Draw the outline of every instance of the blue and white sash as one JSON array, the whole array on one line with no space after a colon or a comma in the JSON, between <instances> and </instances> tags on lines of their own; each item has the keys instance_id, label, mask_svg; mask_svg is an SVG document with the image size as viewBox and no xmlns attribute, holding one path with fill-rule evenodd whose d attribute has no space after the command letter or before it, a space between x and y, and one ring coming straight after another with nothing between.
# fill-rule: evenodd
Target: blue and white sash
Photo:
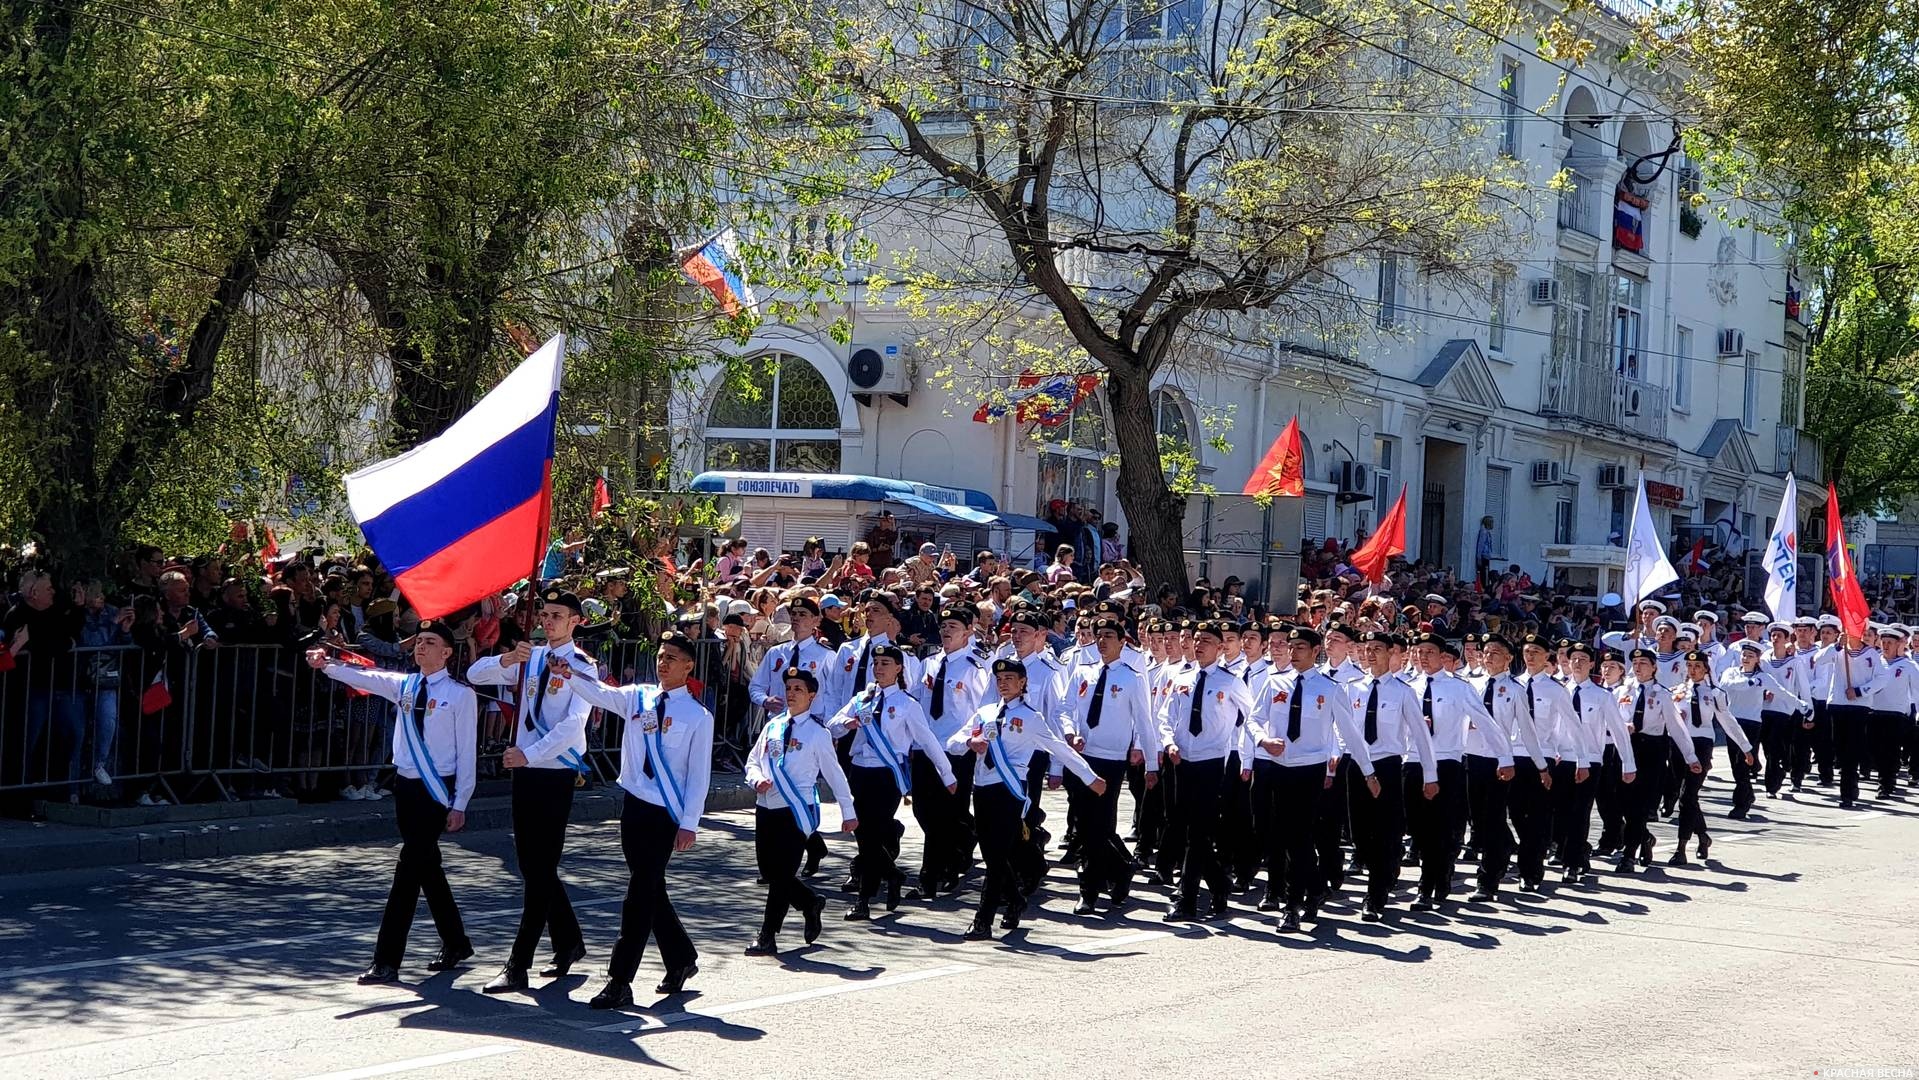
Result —
<instances>
[{"instance_id":1,"label":"blue and white sash","mask_svg":"<svg viewBox=\"0 0 1919 1080\"><path fill-rule=\"evenodd\" d=\"M992 767L1008 791L1014 794L1020 799L1023 810L1030 808L1030 801L1024 785L1016 775L1005 750L1002 735L1005 723L1003 719L990 721L994 726L994 737L989 740L989 751L994 743L1000 744L998 751L989 754Z\"/></svg>"},{"instance_id":2,"label":"blue and white sash","mask_svg":"<svg viewBox=\"0 0 1919 1080\"><path fill-rule=\"evenodd\" d=\"M546 693L546 676L549 669L548 662L551 650L547 647L541 647L538 651L538 670L534 676L528 696L523 697L521 705L526 717L532 721L540 737L544 738L550 733L551 727L544 719L540 712L534 709L533 702ZM570 747L557 757L560 763L584 775L589 770L580 753Z\"/></svg>"},{"instance_id":3,"label":"blue and white sash","mask_svg":"<svg viewBox=\"0 0 1919 1080\"><path fill-rule=\"evenodd\" d=\"M899 756L883 729L883 718L879 714L879 705L883 699L880 694L874 693L872 702L863 717L864 723L861 730L867 733L869 741L880 756L895 781L896 786L902 796L910 795L910 780L899 762ZM856 715L861 715L861 710L856 708Z\"/></svg>"},{"instance_id":4,"label":"blue and white sash","mask_svg":"<svg viewBox=\"0 0 1919 1080\"><path fill-rule=\"evenodd\" d=\"M646 700L645 689L641 691L644 709L641 721L643 743L648 760L653 764L659 790L666 808L677 823L682 819L685 798L681 787L666 757L663 741L663 723L652 715L663 691L656 688L651 701ZM649 723L653 730L646 730Z\"/></svg>"},{"instance_id":5,"label":"blue and white sash","mask_svg":"<svg viewBox=\"0 0 1919 1080\"><path fill-rule=\"evenodd\" d=\"M451 798L444 781L431 757L422 728L415 725L413 717L420 696L426 694L424 675L408 676L403 686L398 720L402 733L402 740L413 766L434 800L451 809Z\"/></svg>"},{"instance_id":6,"label":"blue and white sash","mask_svg":"<svg viewBox=\"0 0 1919 1080\"><path fill-rule=\"evenodd\" d=\"M773 783L792 814L796 824L803 835L809 835L818 829L818 812L809 801L802 798L800 787L788 773L785 759L787 743L791 737L794 721L790 713L786 715L784 729L779 732L777 742L778 748L773 755Z\"/></svg>"}]
</instances>

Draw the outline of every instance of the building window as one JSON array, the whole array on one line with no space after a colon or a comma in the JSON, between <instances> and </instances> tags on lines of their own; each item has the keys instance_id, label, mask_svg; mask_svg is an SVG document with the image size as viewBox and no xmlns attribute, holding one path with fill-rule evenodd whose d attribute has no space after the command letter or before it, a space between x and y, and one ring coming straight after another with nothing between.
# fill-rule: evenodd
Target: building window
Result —
<instances>
[{"instance_id":1,"label":"building window","mask_svg":"<svg viewBox=\"0 0 1919 1080\"><path fill-rule=\"evenodd\" d=\"M839 411L833 392L818 370L801 358L787 354L774 354L746 361L742 371L729 374L708 410L705 435L707 469L758 471L836 472L840 468Z\"/></svg>"},{"instance_id":2,"label":"building window","mask_svg":"<svg viewBox=\"0 0 1919 1080\"><path fill-rule=\"evenodd\" d=\"M1509 157L1517 158L1519 154L1522 114L1521 91L1522 68L1515 60L1502 60L1499 92L1502 120L1500 139L1500 152Z\"/></svg>"},{"instance_id":3,"label":"building window","mask_svg":"<svg viewBox=\"0 0 1919 1080\"><path fill-rule=\"evenodd\" d=\"M1493 273L1489 301L1488 336L1488 349L1494 352L1503 352L1506 345L1508 310L1514 277L1511 271L1500 270Z\"/></svg>"},{"instance_id":4,"label":"building window","mask_svg":"<svg viewBox=\"0 0 1919 1080\"><path fill-rule=\"evenodd\" d=\"M1643 381L1643 340L1645 283L1636 278L1620 275L1615 277L1614 290L1614 372L1621 378L1633 381Z\"/></svg>"},{"instance_id":5,"label":"building window","mask_svg":"<svg viewBox=\"0 0 1919 1080\"><path fill-rule=\"evenodd\" d=\"M1625 547L1629 492L1624 489L1615 489L1612 494L1608 543L1617 546Z\"/></svg>"},{"instance_id":6,"label":"building window","mask_svg":"<svg viewBox=\"0 0 1919 1080\"><path fill-rule=\"evenodd\" d=\"M1190 456L1195 470L1198 463L1198 449L1192 438L1192 426L1182 395L1171 388L1163 387L1155 392L1156 435L1158 435L1163 467L1170 480L1175 470L1166 460L1175 456Z\"/></svg>"},{"instance_id":7,"label":"building window","mask_svg":"<svg viewBox=\"0 0 1919 1080\"><path fill-rule=\"evenodd\" d=\"M1780 424L1789 427L1799 427L1803 390L1804 366L1804 347L1799 343L1790 339L1785 354L1785 361L1782 373Z\"/></svg>"},{"instance_id":8,"label":"building window","mask_svg":"<svg viewBox=\"0 0 1919 1080\"><path fill-rule=\"evenodd\" d=\"M1691 403L1693 332L1689 327L1676 327L1671 386L1673 407L1676 411L1685 412L1690 411Z\"/></svg>"},{"instance_id":9,"label":"building window","mask_svg":"<svg viewBox=\"0 0 1919 1080\"><path fill-rule=\"evenodd\" d=\"M1397 456L1397 439L1385 436L1376 436L1374 440L1374 504L1373 511L1376 519L1383 516L1397 497L1397 493L1393 487L1392 475L1395 468Z\"/></svg>"},{"instance_id":10,"label":"building window","mask_svg":"<svg viewBox=\"0 0 1919 1080\"><path fill-rule=\"evenodd\" d=\"M1493 518L1492 535L1492 555L1496 558L1506 557L1506 536L1507 504L1511 470L1502 466L1487 466L1487 487L1485 503L1485 516Z\"/></svg>"},{"instance_id":11,"label":"building window","mask_svg":"<svg viewBox=\"0 0 1919 1080\"><path fill-rule=\"evenodd\" d=\"M1554 544L1574 544L1575 504L1574 499L1562 497L1556 500L1554 526Z\"/></svg>"},{"instance_id":12,"label":"building window","mask_svg":"<svg viewBox=\"0 0 1919 1080\"><path fill-rule=\"evenodd\" d=\"M1057 500L1092 508L1101 520L1105 520L1106 468L1104 461L1108 448L1107 426L1099 394L1093 393L1083 397L1064 422L1054 427L1039 427L1039 436L1042 443L1038 466L1037 511L1043 516L1049 504Z\"/></svg>"},{"instance_id":13,"label":"building window","mask_svg":"<svg viewBox=\"0 0 1919 1080\"><path fill-rule=\"evenodd\" d=\"M1749 434L1755 432L1758 413L1759 391L1759 353L1748 350L1745 355L1742 408L1742 425Z\"/></svg>"},{"instance_id":14,"label":"building window","mask_svg":"<svg viewBox=\"0 0 1919 1080\"><path fill-rule=\"evenodd\" d=\"M1381 253L1377 260L1376 305L1376 325L1382 329L1390 329L1396 325L1399 306L1397 256L1392 253Z\"/></svg>"}]
</instances>

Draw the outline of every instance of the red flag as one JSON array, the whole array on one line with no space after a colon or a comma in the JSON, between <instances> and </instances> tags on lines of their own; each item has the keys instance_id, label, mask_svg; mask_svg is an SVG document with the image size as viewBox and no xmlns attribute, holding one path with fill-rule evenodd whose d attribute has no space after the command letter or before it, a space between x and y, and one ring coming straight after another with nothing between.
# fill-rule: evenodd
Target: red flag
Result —
<instances>
[{"instance_id":1,"label":"red flag","mask_svg":"<svg viewBox=\"0 0 1919 1080\"><path fill-rule=\"evenodd\" d=\"M13 670L16 665L14 654L10 647L6 645L4 639L0 639L0 674Z\"/></svg>"},{"instance_id":2,"label":"red flag","mask_svg":"<svg viewBox=\"0 0 1919 1080\"><path fill-rule=\"evenodd\" d=\"M599 476L595 478L591 510L591 516L595 518L612 506L612 501L605 476Z\"/></svg>"},{"instance_id":3,"label":"red flag","mask_svg":"<svg viewBox=\"0 0 1919 1080\"><path fill-rule=\"evenodd\" d=\"M1848 638L1865 639L1869 617L1869 610L1846 549L1844 528L1834 485L1829 481L1826 514L1829 586L1835 611Z\"/></svg>"},{"instance_id":4,"label":"red flag","mask_svg":"<svg viewBox=\"0 0 1919 1080\"><path fill-rule=\"evenodd\" d=\"M1243 489L1243 494L1255 496L1265 494L1283 497L1304 497L1303 448L1297 417L1294 416L1253 470Z\"/></svg>"},{"instance_id":5,"label":"red flag","mask_svg":"<svg viewBox=\"0 0 1919 1080\"><path fill-rule=\"evenodd\" d=\"M377 666L375 661L367 656L342 649L334 651L338 661L345 664L366 669L371 669ZM368 691L349 686L346 688L350 697L361 697L370 696Z\"/></svg>"},{"instance_id":6,"label":"red flag","mask_svg":"<svg viewBox=\"0 0 1919 1080\"><path fill-rule=\"evenodd\" d=\"M1380 522L1372 537L1351 555L1350 562L1370 582L1377 585L1383 580L1388 562L1394 556L1405 552L1405 504L1406 486L1402 484L1402 490L1393 507Z\"/></svg>"},{"instance_id":7,"label":"red flag","mask_svg":"<svg viewBox=\"0 0 1919 1080\"><path fill-rule=\"evenodd\" d=\"M1696 538L1688 558L1688 572L1695 575L1704 573L1709 569L1709 565L1703 558L1705 546L1705 538L1701 536Z\"/></svg>"},{"instance_id":8,"label":"red flag","mask_svg":"<svg viewBox=\"0 0 1919 1080\"><path fill-rule=\"evenodd\" d=\"M160 712L170 706L173 700L164 669L158 672L141 697L141 715L152 715Z\"/></svg>"}]
</instances>

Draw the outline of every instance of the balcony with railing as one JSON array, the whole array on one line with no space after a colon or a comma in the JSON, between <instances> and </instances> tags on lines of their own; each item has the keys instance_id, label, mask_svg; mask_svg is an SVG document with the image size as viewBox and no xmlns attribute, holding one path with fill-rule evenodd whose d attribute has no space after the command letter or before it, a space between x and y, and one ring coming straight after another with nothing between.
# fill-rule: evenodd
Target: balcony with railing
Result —
<instances>
[{"instance_id":1,"label":"balcony with railing","mask_svg":"<svg viewBox=\"0 0 1919 1080\"><path fill-rule=\"evenodd\" d=\"M1604 237L1600 215L1602 208L1598 192L1598 181L1582 173L1574 171L1566 173L1566 185L1560 192L1558 211L1558 226L1594 238Z\"/></svg>"},{"instance_id":2,"label":"balcony with railing","mask_svg":"<svg viewBox=\"0 0 1919 1080\"><path fill-rule=\"evenodd\" d=\"M1817 438L1798 428L1781 425L1776 428L1774 472L1784 475L1790 472L1803 481L1817 486L1825 481L1822 443Z\"/></svg>"},{"instance_id":3,"label":"balcony with railing","mask_svg":"<svg viewBox=\"0 0 1919 1080\"><path fill-rule=\"evenodd\" d=\"M1621 376L1610 364L1550 360L1546 368L1540 413L1551 418L1581 421L1634 435L1664 441L1668 440L1669 398L1665 387Z\"/></svg>"}]
</instances>

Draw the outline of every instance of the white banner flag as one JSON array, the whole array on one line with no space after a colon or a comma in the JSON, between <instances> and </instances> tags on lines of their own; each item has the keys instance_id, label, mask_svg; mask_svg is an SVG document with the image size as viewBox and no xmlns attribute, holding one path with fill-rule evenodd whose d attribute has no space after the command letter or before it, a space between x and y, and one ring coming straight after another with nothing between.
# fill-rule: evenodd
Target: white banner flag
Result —
<instances>
[{"instance_id":1,"label":"white banner flag","mask_svg":"<svg viewBox=\"0 0 1919 1080\"><path fill-rule=\"evenodd\" d=\"M1634 607L1663 587L1678 580L1678 574L1667 557L1664 544L1653 523L1643 473L1639 477L1634 513L1628 539L1628 560L1624 577L1624 595Z\"/></svg>"},{"instance_id":2,"label":"white banner flag","mask_svg":"<svg viewBox=\"0 0 1919 1080\"><path fill-rule=\"evenodd\" d=\"M1768 578L1764 593L1766 603L1775 621L1790 622L1796 617L1797 551L1796 519L1797 511L1796 481L1792 474L1788 472L1780 509L1764 555Z\"/></svg>"}]
</instances>

